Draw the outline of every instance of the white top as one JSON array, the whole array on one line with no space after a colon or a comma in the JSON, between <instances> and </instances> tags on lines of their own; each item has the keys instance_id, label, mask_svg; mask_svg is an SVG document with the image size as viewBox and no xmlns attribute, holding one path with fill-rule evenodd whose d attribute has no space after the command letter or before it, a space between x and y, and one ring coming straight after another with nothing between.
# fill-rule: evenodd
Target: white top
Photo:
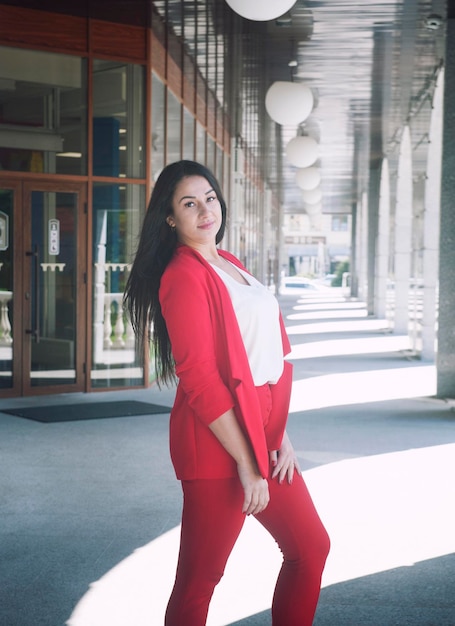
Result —
<instances>
[{"instance_id":1,"label":"white top","mask_svg":"<svg viewBox=\"0 0 455 626\"><path fill-rule=\"evenodd\" d=\"M279 307L275 296L259 281L233 264L235 268L247 281L248 285L240 283L216 265L211 265L226 285L231 298L248 358L255 386L260 386L266 383L275 384L279 379L283 371L284 360L281 332L279 321Z\"/></svg>"}]
</instances>

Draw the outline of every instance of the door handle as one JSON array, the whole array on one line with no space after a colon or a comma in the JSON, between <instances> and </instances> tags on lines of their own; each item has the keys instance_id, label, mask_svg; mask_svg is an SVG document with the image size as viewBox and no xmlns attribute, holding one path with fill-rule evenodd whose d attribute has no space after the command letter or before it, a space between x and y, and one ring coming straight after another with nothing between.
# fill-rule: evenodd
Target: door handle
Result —
<instances>
[{"instance_id":1,"label":"door handle","mask_svg":"<svg viewBox=\"0 0 455 626\"><path fill-rule=\"evenodd\" d=\"M39 270L39 249L36 243L33 251L26 251L26 257L34 257L34 275L35 279L34 302L33 301L34 309L34 319L33 328L25 330L26 334L31 334L37 344L40 340L40 321L39 308L40 300L39 277L40 279Z\"/></svg>"}]
</instances>

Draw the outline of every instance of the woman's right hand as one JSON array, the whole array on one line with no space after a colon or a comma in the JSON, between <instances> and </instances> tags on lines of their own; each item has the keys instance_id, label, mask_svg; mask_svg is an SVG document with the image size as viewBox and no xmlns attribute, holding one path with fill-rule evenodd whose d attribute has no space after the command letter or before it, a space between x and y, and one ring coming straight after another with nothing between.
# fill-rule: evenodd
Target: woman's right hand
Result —
<instances>
[{"instance_id":1,"label":"woman's right hand","mask_svg":"<svg viewBox=\"0 0 455 626\"><path fill-rule=\"evenodd\" d=\"M242 512L248 515L261 513L267 506L270 499L268 485L267 481L249 464L244 464L240 463L237 465L239 477L244 491L244 502L242 508Z\"/></svg>"},{"instance_id":2,"label":"woman's right hand","mask_svg":"<svg viewBox=\"0 0 455 626\"><path fill-rule=\"evenodd\" d=\"M244 491L244 499L242 510L246 515L257 514L264 510L268 504L269 500L269 491L267 481L260 474L251 448L238 422L233 409L230 409L209 424L210 429L230 455L235 459L237 466L239 478Z\"/></svg>"}]
</instances>

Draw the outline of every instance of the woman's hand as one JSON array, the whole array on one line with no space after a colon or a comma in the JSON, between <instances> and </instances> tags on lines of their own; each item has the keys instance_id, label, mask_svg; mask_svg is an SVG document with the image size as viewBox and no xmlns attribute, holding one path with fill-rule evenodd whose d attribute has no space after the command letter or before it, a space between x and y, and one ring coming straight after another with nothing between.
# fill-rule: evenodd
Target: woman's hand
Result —
<instances>
[{"instance_id":1,"label":"woman's hand","mask_svg":"<svg viewBox=\"0 0 455 626\"><path fill-rule=\"evenodd\" d=\"M230 409L208 425L211 430L229 454L233 457L236 462L240 481L244 491L244 502L242 508L242 512L248 515L253 514L257 514L265 509L269 501L269 493L267 481L260 475L253 452L238 422L233 410Z\"/></svg>"},{"instance_id":2,"label":"woman's hand","mask_svg":"<svg viewBox=\"0 0 455 626\"><path fill-rule=\"evenodd\" d=\"M250 463L240 463L237 465L239 477L244 491L244 502L241 511L247 515L260 513L265 509L268 504L270 499L267 481L252 467Z\"/></svg>"},{"instance_id":3,"label":"woman's hand","mask_svg":"<svg viewBox=\"0 0 455 626\"><path fill-rule=\"evenodd\" d=\"M269 452L270 462L273 468L272 479L277 477L280 484L287 478L288 483L291 484L292 482L295 470L301 472L296 455L287 433L285 431L280 449Z\"/></svg>"}]
</instances>

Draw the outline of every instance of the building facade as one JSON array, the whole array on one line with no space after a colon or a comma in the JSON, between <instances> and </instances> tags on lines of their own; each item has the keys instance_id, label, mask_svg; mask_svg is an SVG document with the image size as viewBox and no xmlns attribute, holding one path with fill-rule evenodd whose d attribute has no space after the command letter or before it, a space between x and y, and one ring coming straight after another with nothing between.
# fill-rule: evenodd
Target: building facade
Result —
<instances>
[{"instance_id":1,"label":"building facade","mask_svg":"<svg viewBox=\"0 0 455 626\"><path fill-rule=\"evenodd\" d=\"M455 337L453 325L453 138L451 95L453 71L453 16L442 0L429 3L398 0L358 12L356 5L297 0L290 14L264 24L240 19L223 0L86 0L76 4L68 0L0 0L0 397L144 387L153 377L148 354L138 354L130 325L122 310L122 297L146 205L157 176L165 165L180 158L197 159L214 171L228 200L229 218L225 244L261 281L278 289L282 272L322 276L349 256L351 296L367 301L368 313L387 320L390 332L408 333L412 356L436 361L439 395L455 397ZM315 95L315 113L300 127L274 124L264 109L266 91L274 81L289 80L288 60L299 66L290 77L307 82ZM295 187L296 169L285 163L285 149L297 132L318 139L322 202L309 203Z\"/></svg>"},{"instance_id":2,"label":"building facade","mask_svg":"<svg viewBox=\"0 0 455 626\"><path fill-rule=\"evenodd\" d=\"M237 208L229 223L227 239L231 248L264 280L269 280L276 245L272 228L266 240L261 236L257 221L266 222L274 204L232 123L226 91L225 56L230 45L226 34L215 42L209 30L209 2L183 6L170 17L168 3L139 2L110 4L90 2L65 12L65 3L15 3L0 5L0 395L12 396L113 389L146 385L153 375L148 366L148 356L137 352L132 329L122 309L122 297L143 215L154 181L165 164L182 158L197 159L215 172L228 198L235 197ZM183 28L194 49L183 47Z\"/></svg>"}]
</instances>

